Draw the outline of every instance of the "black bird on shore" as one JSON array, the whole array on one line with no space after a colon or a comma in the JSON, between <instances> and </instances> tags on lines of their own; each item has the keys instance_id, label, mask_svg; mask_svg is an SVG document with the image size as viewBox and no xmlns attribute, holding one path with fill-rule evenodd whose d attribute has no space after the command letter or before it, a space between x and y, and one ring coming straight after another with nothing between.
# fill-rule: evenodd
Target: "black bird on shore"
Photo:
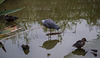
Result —
<instances>
[{"instance_id":1,"label":"black bird on shore","mask_svg":"<svg viewBox=\"0 0 100 58\"><path fill-rule=\"evenodd\" d=\"M6 21L8 22L12 22L18 19L18 18L10 15L4 14L6 15L2 15L4 16ZM5 11L7 10L5 9L4 9Z\"/></svg>"},{"instance_id":2,"label":"black bird on shore","mask_svg":"<svg viewBox=\"0 0 100 58\"><path fill-rule=\"evenodd\" d=\"M18 19L17 17L7 15L6 14L5 19L7 22L12 22Z\"/></svg>"}]
</instances>

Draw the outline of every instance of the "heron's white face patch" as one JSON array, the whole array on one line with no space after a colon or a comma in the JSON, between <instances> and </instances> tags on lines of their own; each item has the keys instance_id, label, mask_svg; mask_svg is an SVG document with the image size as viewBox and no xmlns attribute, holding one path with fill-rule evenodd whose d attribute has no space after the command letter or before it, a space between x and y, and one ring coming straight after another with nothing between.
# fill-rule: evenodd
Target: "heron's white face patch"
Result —
<instances>
[{"instance_id":1,"label":"heron's white face patch","mask_svg":"<svg viewBox=\"0 0 100 58\"><path fill-rule=\"evenodd\" d=\"M42 20L42 23L46 22L44 21L46 20Z\"/></svg>"}]
</instances>

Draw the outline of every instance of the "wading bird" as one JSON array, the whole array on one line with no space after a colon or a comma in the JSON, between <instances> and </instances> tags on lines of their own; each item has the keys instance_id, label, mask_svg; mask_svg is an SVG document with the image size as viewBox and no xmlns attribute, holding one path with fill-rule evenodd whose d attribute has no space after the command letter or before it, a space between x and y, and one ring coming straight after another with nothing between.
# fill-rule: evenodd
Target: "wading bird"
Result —
<instances>
[{"instance_id":1,"label":"wading bird","mask_svg":"<svg viewBox=\"0 0 100 58\"><path fill-rule=\"evenodd\" d=\"M54 21L50 19L44 19L46 20L42 20L42 24L46 27L50 29L54 29L59 30L61 28L59 27L58 27Z\"/></svg>"}]
</instances>

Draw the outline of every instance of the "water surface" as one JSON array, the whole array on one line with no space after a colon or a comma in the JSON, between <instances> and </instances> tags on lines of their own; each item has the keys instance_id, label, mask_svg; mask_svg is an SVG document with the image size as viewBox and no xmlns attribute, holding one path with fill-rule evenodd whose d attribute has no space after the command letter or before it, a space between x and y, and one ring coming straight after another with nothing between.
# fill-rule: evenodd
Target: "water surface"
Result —
<instances>
[{"instance_id":1,"label":"water surface","mask_svg":"<svg viewBox=\"0 0 100 58\"><path fill-rule=\"evenodd\" d=\"M6 0L5 2L0 5L0 11L5 9L6 8L7 10L21 8L21 7L25 7L26 8L22 10L15 13L10 14L8 15L12 15L18 17L19 19L13 23L6 23L4 20L0 19L0 30L1 30L10 25L16 24L18 27L22 27L23 29L16 32L13 34L19 33L26 30L32 29L34 29L28 32L25 32L19 35L17 35L14 37L10 38L6 40L1 41L4 46L6 50L6 53L1 47L0 50L0 58L81 58L100 58L100 46L99 48L100 40L100 4L100 0L63 0L13 0ZM54 32L58 32L62 31L64 33L57 35L51 35L50 41L48 38L49 37L45 35L50 32L48 28L46 28L41 24L39 22L44 19L49 19L47 18L54 20L61 29L59 31L53 30L51 31ZM86 38L88 41L84 47L83 46L82 50L77 53L76 49L73 47L72 46L76 41L82 39L82 38ZM22 44L26 44L30 47L29 50L23 50L21 46ZM97 50L97 57L88 50L95 49ZM84 51L88 51L87 53ZM75 53L72 53L73 52Z\"/></svg>"}]
</instances>

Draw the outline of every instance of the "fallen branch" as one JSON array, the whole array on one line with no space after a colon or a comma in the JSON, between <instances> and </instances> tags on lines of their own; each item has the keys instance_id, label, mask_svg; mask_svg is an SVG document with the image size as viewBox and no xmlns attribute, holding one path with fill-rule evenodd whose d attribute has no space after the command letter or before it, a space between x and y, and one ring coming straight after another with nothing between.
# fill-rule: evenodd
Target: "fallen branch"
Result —
<instances>
[{"instance_id":1,"label":"fallen branch","mask_svg":"<svg viewBox=\"0 0 100 58\"><path fill-rule=\"evenodd\" d=\"M63 33L64 32L57 32L53 33L50 33L46 34L47 36L51 35L55 35Z\"/></svg>"}]
</instances>

